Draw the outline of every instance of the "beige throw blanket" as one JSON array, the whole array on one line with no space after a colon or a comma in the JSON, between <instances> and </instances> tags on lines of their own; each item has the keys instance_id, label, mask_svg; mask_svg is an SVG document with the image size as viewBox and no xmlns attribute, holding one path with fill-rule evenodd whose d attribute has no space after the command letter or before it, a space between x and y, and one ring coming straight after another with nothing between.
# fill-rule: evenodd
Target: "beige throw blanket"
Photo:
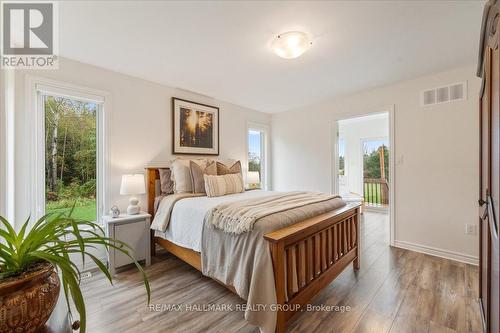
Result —
<instances>
[{"instance_id":1,"label":"beige throw blanket","mask_svg":"<svg viewBox=\"0 0 500 333\"><path fill-rule=\"evenodd\" d=\"M225 232L235 234L239 234L253 230L253 226L258 219L277 213L304 206L333 199L340 197L323 193L309 192L287 192L261 198L251 199L237 202L233 202L220 204L207 213L205 218L205 222Z\"/></svg>"},{"instance_id":2,"label":"beige throw blanket","mask_svg":"<svg viewBox=\"0 0 500 333\"><path fill-rule=\"evenodd\" d=\"M247 309L245 313L245 319L250 323L259 327L260 331L264 333L274 333L276 325L276 313L271 306L276 303L276 296L272 261L268 243L264 238L265 234L304 220L345 206L345 202L340 197L328 195L328 198L313 193L308 201L316 203L300 205L300 201L304 202L308 199L298 200L298 193L290 194L291 198L296 195L295 208L285 209L285 203L280 204L281 208L273 208L263 203L272 198L279 201L274 195L268 198L257 198L224 205L225 211L229 213L231 205L236 216L254 216L250 219L253 231L238 234L226 232L214 226L222 224L212 219L213 223L204 222L202 236L201 255L202 273L226 284L234 287L238 295L247 301ZM245 214L238 213L236 206L244 206ZM247 228L247 223L245 227L229 227L229 230L241 230ZM262 309L258 311L251 310L257 308ZM253 211L252 206L256 207ZM267 209L262 208L266 205Z\"/></svg>"}]
</instances>

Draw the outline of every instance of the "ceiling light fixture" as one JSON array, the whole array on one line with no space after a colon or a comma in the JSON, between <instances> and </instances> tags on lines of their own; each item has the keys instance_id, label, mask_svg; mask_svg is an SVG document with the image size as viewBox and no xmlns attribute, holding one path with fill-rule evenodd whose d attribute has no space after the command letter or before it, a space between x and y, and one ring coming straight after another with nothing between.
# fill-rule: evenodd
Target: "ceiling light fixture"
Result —
<instances>
[{"instance_id":1,"label":"ceiling light fixture","mask_svg":"<svg viewBox=\"0 0 500 333\"><path fill-rule=\"evenodd\" d=\"M296 58L303 54L312 44L312 42L306 33L298 31L289 31L291 32L286 32L279 35L274 39L271 46L275 54L283 58L287 59L291 59Z\"/></svg>"}]
</instances>

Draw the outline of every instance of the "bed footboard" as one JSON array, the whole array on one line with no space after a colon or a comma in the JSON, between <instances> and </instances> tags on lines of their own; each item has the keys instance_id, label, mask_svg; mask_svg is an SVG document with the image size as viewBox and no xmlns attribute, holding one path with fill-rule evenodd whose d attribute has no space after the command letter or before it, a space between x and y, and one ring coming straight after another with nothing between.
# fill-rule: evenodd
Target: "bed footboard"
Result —
<instances>
[{"instance_id":1,"label":"bed footboard","mask_svg":"<svg viewBox=\"0 0 500 333\"><path fill-rule=\"evenodd\" d=\"M354 269L359 269L360 265L359 258L359 221L360 205L352 204L331 212L326 213L265 235L265 237L269 242L273 263L278 310L276 332L281 333L285 331L290 319L320 291L332 281L352 262Z\"/></svg>"},{"instance_id":2,"label":"bed footboard","mask_svg":"<svg viewBox=\"0 0 500 333\"><path fill-rule=\"evenodd\" d=\"M359 243L359 224L360 204L349 204L341 208L303 221L267 234L265 238L269 243L273 264L276 294L278 306L276 332L280 333L285 332L287 325L300 308L305 305L319 292L333 280L352 262L354 269L359 269ZM197 269L201 271L201 259L200 254L189 249L181 247L161 238L156 238L152 232L151 252L154 256L155 244L157 243L176 256L190 264ZM159 168L146 168L147 173L148 195L148 212L154 216L154 203L155 197L159 192Z\"/></svg>"}]
</instances>

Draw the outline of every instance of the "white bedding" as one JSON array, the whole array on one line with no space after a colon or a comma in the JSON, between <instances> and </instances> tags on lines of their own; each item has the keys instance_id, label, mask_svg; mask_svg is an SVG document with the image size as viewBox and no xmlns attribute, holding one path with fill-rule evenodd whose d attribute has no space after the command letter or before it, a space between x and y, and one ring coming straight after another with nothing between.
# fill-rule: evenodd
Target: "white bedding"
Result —
<instances>
[{"instance_id":1,"label":"white bedding","mask_svg":"<svg viewBox=\"0 0 500 333\"><path fill-rule=\"evenodd\" d=\"M226 203L235 201L267 196L277 192L259 190L253 190L242 193L234 194L218 197L200 197L186 198L179 201L175 204L167 230L164 232L156 230L155 236L166 239L177 245L200 252L204 217L209 210L222 203Z\"/></svg>"}]
</instances>

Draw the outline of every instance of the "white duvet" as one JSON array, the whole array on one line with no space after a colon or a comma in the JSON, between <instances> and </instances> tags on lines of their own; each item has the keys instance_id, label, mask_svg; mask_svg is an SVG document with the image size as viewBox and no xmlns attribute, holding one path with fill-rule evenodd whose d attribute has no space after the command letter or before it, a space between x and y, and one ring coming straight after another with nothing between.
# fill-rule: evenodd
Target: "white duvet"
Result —
<instances>
[{"instance_id":1,"label":"white duvet","mask_svg":"<svg viewBox=\"0 0 500 333\"><path fill-rule=\"evenodd\" d=\"M165 232L155 230L155 236L166 239L177 245L199 252L201 251L201 242L204 218L207 212L219 204L271 195L276 192L260 190L253 190L238 194L234 194L218 197L206 197L208 196L187 198L181 200L176 203L173 209L168 227Z\"/></svg>"}]
</instances>

